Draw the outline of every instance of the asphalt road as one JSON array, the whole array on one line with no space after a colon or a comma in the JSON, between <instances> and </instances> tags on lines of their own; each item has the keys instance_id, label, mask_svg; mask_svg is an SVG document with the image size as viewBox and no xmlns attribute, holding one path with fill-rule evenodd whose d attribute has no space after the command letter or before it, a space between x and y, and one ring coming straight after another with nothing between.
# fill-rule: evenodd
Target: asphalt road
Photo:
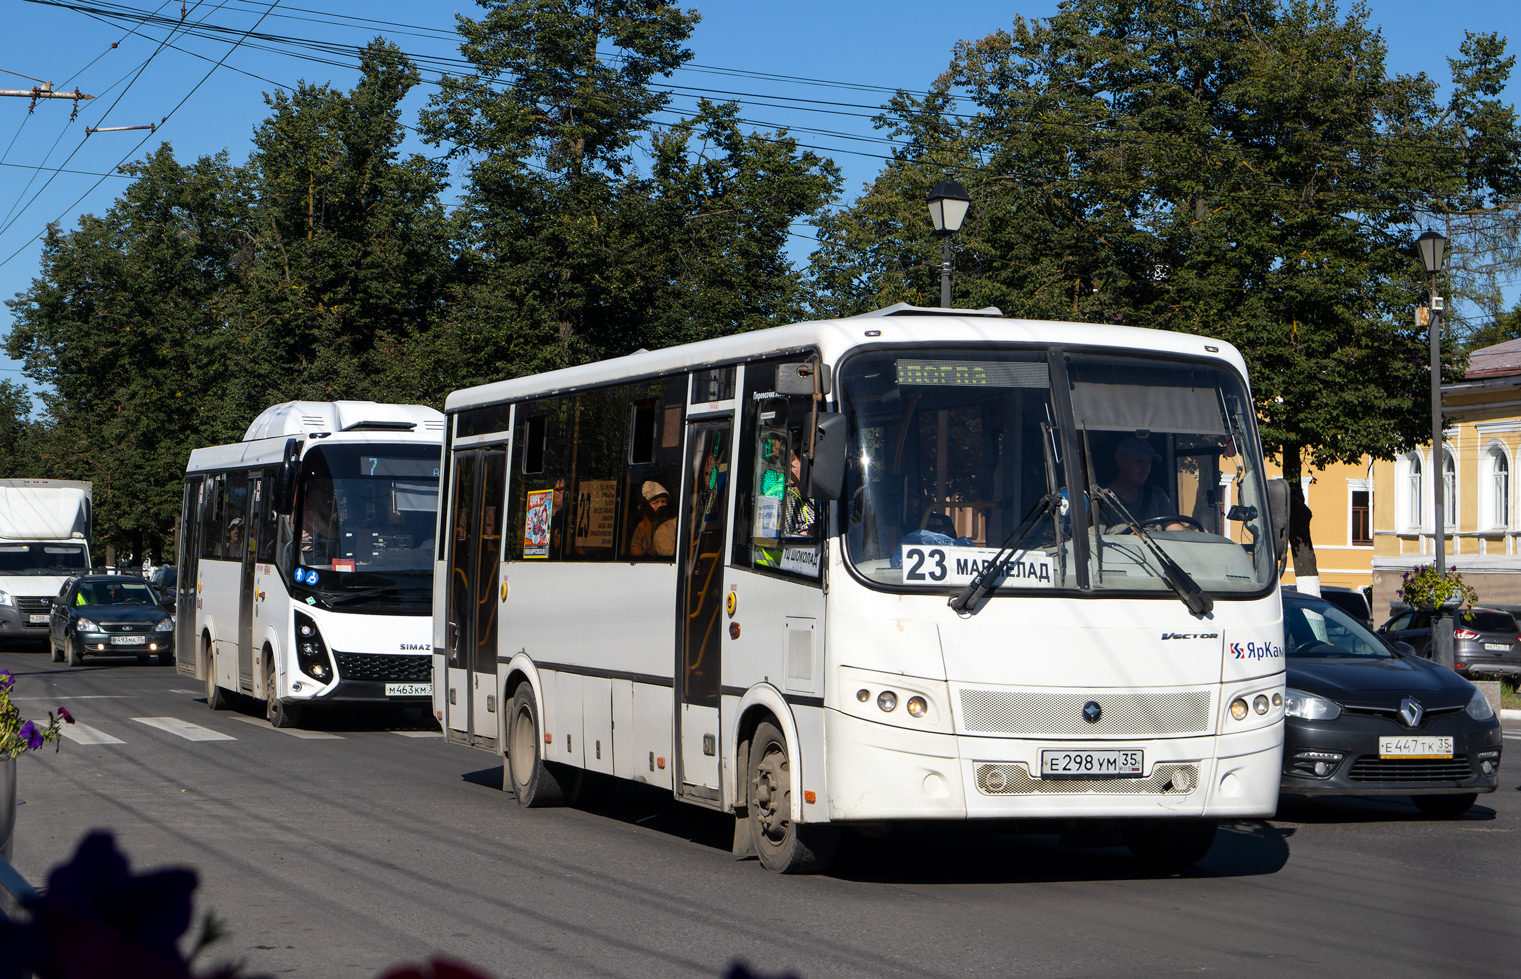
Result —
<instances>
[{"instance_id":1,"label":"asphalt road","mask_svg":"<svg viewBox=\"0 0 1521 979\"><path fill-rule=\"evenodd\" d=\"M718 977L736 959L760 973L820 977L1104 976L1232 975L1511 976L1521 952L1521 724L1508 731L1501 789L1457 822L1428 822L1404 799L1287 802L1273 821L1226 824L1209 856L1187 875L1161 875L1138 866L1114 838L982 835L959 831L886 839L850 839L831 875L783 878L729 855L732 820L677 804L659 793L628 786L580 808L526 811L500 790L501 765L485 752L446 744L417 712L314 718L315 729L287 733L269 728L258 709L211 713L198 686L166 668L103 659L72 670L39 654L3 652L0 666L17 674L16 700L30 718L62 703L81 721L58 753L38 752L19 763L15 865L38 885L92 827L110 829L138 871L182 864L198 871L197 913L215 913L227 933L199 962L240 961L252 974L374 977L393 965L444 954L498 977Z\"/></svg>"}]
</instances>

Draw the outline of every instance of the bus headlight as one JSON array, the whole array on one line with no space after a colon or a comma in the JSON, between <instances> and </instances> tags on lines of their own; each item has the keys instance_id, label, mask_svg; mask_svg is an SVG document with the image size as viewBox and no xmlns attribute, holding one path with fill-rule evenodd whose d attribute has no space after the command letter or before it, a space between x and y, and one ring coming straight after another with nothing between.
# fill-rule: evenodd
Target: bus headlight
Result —
<instances>
[{"instance_id":1,"label":"bus headlight","mask_svg":"<svg viewBox=\"0 0 1521 979\"><path fill-rule=\"evenodd\" d=\"M898 701L897 695L892 691L882 691L877 698L877 704L880 709L885 712L891 712L896 708Z\"/></svg>"},{"instance_id":2,"label":"bus headlight","mask_svg":"<svg viewBox=\"0 0 1521 979\"><path fill-rule=\"evenodd\" d=\"M314 621L309 617L300 612L296 612L294 625L297 636L296 649L296 658L301 671L316 680L327 684L333 677L333 665L325 644Z\"/></svg>"},{"instance_id":3,"label":"bus headlight","mask_svg":"<svg viewBox=\"0 0 1521 979\"><path fill-rule=\"evenodd\" d=\"M927 713L928 707L924 698L918 696L914 696L909 698L906 704L906 709L910 716L917 718L922 717Z\"/></svg>"}]
</instances>

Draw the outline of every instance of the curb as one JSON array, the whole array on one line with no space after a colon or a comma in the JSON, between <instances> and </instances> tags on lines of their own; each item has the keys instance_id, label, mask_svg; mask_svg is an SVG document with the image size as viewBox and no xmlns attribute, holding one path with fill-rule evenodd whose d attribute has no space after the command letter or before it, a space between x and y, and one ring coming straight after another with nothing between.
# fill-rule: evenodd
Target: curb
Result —
<instances>
[{"instance_id":1,"label":"curb","mask_svg":"<svg viewBox=\"0 0 1521 979\"><path fill-rule=\"evenodd\" d=\"M1521 721L1521 709L1503 709L1498 712L1503 720L1508 720Z\"/></svg>"}]
</instances>

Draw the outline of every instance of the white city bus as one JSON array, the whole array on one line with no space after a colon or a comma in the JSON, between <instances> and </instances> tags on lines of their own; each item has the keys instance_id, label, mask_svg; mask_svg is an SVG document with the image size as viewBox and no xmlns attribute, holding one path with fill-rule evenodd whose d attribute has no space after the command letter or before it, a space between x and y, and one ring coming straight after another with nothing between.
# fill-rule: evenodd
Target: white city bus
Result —
<instances>
[{"instance_id":1,"label":"white city bus","mask_svg":"<svg viewBox=\"0 0 1521 979\"><path fill-rule=\"evenodd\" d=\"M859 317L767 329L454 392L447 400L443 532L435 569L434 708L448 736L505 758L505 786L527 807L566 801L590 772L653 784L688 802L736 815L735 849L782 873L826 866L841 828L906 822L1122 820L1132 852L1145 861L1190 863L1208 851L1219 819L1273 814L1281 765L1284 678L1277 568L1283 483L1266 481L1243 359L1230 345L1197 336L1117 327L1004 319L998 312L895 307ZM1146 455L1144 509L1117 472L1120 447Z\"/></svg>"},{"instance_id":2,"label":"white city bus","mask_svg":"<svg viewBox=\"0 0 1521 979\"><path fill-rule=\"evenodd\" d=\"M178 671L204 681L208 706L221 710L235 693L263 701L271 724L291 727L308 705L430 705L432 576L443 416L425 406L343 402L287 402L268 408L255 419L241 442L193 450L187 468L179 533L175 636Z\"/></svg>"}]
</instances>

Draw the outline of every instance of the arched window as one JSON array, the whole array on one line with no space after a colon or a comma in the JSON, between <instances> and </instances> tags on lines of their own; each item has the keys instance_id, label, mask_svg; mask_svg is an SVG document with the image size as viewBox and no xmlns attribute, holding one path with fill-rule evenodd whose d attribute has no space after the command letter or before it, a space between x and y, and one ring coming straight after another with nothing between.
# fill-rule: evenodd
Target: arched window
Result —
<instances>
[{"instance_id":1,"label":"arched window","mask_svg":"<svg viewBox=\"0 0 1521 979\"><path fill-rule=\"evenodd\" d=\"M1422 478L1422 461L1419 453L1412 452L1402 458L1403 476L1399 483L1400 499L1400 509L1403 525L1408 528L1417 528L1421 526L1424 509Z\"/></svg>"},{"instance_id":2,"label":"arched window","mask_svg":"<svg viewBox=\"0 0 1521 979\"><path fill-rule=\"evenodd\" d=\"M1443 492L1443 510L1444 530L1457 530L1457 489L1455 461L1451 452L1444 449L1442 466Z\"/></svg>"},{"instance_id":3,"label":"arched window","mask_svg":"<svg viewBox=\"0 0 1521 979\"><path fill-rule=\"evenodd\" d=\"M1508 529L1510 522L1510 499L1511 495L1509 454L1502 442L1494 441L1487 445L1481 463L1479 491L1480 499L1480 518L1485 529Z\"/></svg>"}]
</instances>

